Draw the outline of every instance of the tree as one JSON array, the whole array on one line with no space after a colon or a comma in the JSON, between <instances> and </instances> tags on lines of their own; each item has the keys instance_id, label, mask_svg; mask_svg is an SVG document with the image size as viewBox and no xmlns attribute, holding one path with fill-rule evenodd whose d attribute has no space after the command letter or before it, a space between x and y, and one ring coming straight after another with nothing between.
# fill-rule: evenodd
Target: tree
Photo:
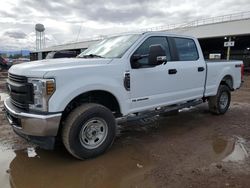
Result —
<instances>
[{"instance_id":1,"label":"tree","mask_svg":"<svg viewBox=\"0 0 250 188\"><path fill-rule=\"evenodd\" d=\"M1 53L1 55L0 53L1 57L6 58L7 56L7 54L5 53Z\"/></svg>"}]
</instances>

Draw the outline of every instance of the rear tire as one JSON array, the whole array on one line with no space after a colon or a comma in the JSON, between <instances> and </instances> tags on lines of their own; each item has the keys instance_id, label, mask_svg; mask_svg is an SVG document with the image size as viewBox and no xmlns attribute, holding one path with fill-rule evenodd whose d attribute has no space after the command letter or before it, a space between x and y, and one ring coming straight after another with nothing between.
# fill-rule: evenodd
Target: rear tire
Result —
<instances>
[{"instance_id":1,"label":"rear tire","mask_svg":"<svg viewBox=\"0 0 250 188\"><path fill-rule=\"evenodd\" d=\"M226 113L230 105L231 99L231 95L230 88L228 86L224 85L220 85L217 93L216 96L210 97L209 98L208 105L209 103L209 109L211 113L219 115Z\"/></svg>"},{"instance_id":2,"label":"rear tire","mask_svg":"<svg viewBox=\"0 0 250 188\"><path fill-rule=\"evenodd\" d=\"M92 158L97 156L105 152L112 144L114 140L116 133L116 124L115 119L111 111L105 107L101 105L92 103L88 103L80 106L73 110L68 116L62 129L62 138L64 145L69 152L70 153L77 158L83 160L83 159Z\"/></svg>"}]
</instances>

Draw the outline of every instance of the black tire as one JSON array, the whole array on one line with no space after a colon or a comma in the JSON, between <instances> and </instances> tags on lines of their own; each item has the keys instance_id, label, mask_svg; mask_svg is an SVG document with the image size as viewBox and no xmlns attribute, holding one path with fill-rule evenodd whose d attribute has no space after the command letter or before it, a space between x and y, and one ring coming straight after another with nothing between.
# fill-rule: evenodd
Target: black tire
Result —
<instances>
[{"instance_id":1,"label":"black tire","mask_svg":"<svg viewBox=\"0 0 250 188\"><path fill-rule=\"evenodd\" d=\"M92 103L87 103L78 107L71 112L66 119L65 123L62 129L62 140L67 150L75 157L82 160L95 157L105 152L112 144L114 140L116 133L116 122L114 117L111 111L105 107L101 105ZM102 123L107 127L106 131L105 138L103 138L101 143L95 148L89 148L88 143L88 136L93 137L95 130L97 133L94 134L100 135L97 130L95 126L95 128L91 127L90 125L98 121L100 121L98 125ZM100 128L99 132L103 133ZM83 134L86 136L84 140ZM88 131L91 128L92 132Z\"/></svg>"},{"instance_id":2,"label":"black tire","mask_svg":"<svg viewBox=\"0 0 250 188\"><path fill-rule=\"evenodd\" d=\"M208 105L209 103L209 110L211 113L219 115L224 114L226 113L230 105L231 99L231 95L230 88L228 86L224 85L220 85L216 95L217 96L209 97ZM221 100L223 96L226 96L228 98L227 103L226 101L224 105L221 104Z\"/></svg>"}]
</instances>

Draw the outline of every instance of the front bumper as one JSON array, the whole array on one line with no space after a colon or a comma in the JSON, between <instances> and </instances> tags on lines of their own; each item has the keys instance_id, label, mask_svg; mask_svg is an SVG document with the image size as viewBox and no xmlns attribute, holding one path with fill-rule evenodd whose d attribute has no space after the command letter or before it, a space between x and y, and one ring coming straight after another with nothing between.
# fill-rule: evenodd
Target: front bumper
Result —
<instances>
[{"instance_id":1,"label":"front bumper","mask_svg":"<svg viewBox=\"0 0 250 188\"><path fill-rule=\"evenodd\" d=\"M4 102L4 106L6 111L6 115L9 122L13 128L15 132L20 134L23 135L31 136L48 137L54 137L56 136L58 131L62 113L51 114L45 115L26 113L21 111L10 103L10 98L6 98Z\"/></svg>"}]
</instances>

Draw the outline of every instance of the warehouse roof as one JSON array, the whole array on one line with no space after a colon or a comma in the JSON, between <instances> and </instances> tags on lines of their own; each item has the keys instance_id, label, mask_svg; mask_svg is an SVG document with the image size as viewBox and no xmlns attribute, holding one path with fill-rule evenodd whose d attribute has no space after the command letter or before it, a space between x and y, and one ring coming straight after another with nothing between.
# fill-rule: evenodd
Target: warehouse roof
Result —
<instances>
[{"instance_id":1,"label":"warehouse roof","mask_svg":"<svg viewBox=\"0 0 250 188\"><path fill-rule=\"evenodd\" d=\"M32 53L40 52L57 51L63 50L80 49L86 49L91 45L97 42L98 41L100 40L96 39L95 40L91 40L78 42L74 43L69 43L53 46L41 49L41 50L35 51Z\"/></svg>"}]
</instances>

